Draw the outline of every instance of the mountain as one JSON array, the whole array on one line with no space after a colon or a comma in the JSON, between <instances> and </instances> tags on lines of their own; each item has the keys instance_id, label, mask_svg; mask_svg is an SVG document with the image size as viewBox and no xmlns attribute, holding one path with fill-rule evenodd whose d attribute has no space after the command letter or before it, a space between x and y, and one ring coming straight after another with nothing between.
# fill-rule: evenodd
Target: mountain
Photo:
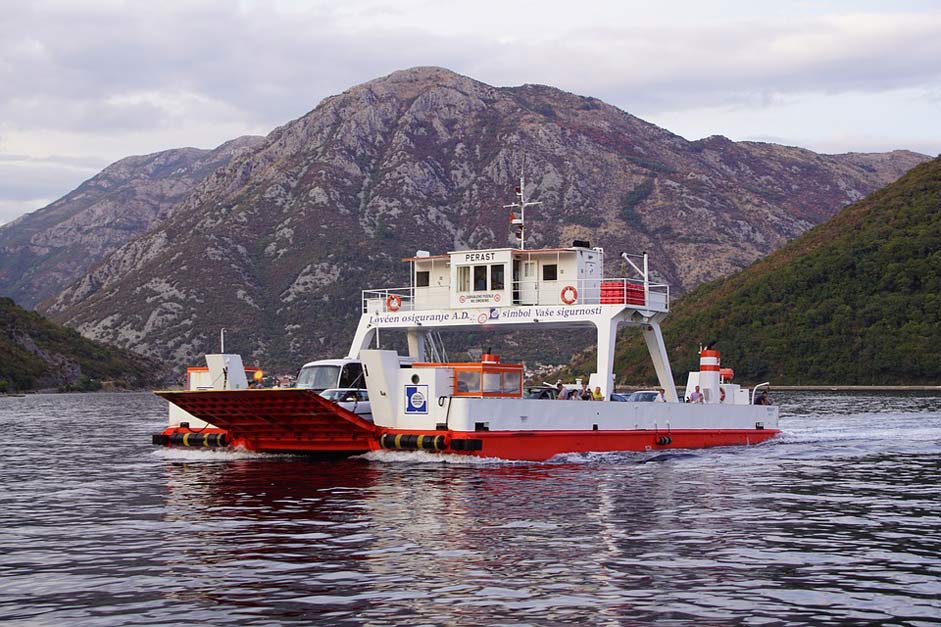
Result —
<instances>
[{"instance_id":1,"label":"mountain","mask_svg":"<svg viewBox=\"0 0 941 627\"><path fill-rule=\"evenodd\" d=\"M160 364L153 360L83 338L75 331L50 322L35 312L27 311L19 307L9 298L0 298L0 392L17 391L51 387L86 390L100 389L105 381L116 387L137 388L153 385L159 381Z\"/></svg>"},{"instance_id":2,"label":"mountain","mask_svg":"<svg viewBox=\"0 0 941 627\"><path fill-rule=\"evenodd\" d=\"M715 341L724 365L734 368L737 379L751 382L770 381L781 384L938 384L941 380L941 157L916 167L899 180L855 204L740 273L701 286L677 302L663 326L664 339L673 360L674 375L682 380L689 369L698 369L698 344ZM655 381L642 339L627 335L619 342L616 369L620 382ZM594 370L593 356L585 353L573 362L574 371Z\"/></svg>"},{"instance_id":3,"label":"mountain","mask_svg":"<svg viewBox=\"0 0 941 627\"><path fill-rule=\"evenodd\" d=\"M617 251L653 251L653 266L680 292L748 265L853 201L891 181L926 157L905 151L880 155L820 155L803 149L713 137L693 143L598 100L542 86L495 88L440 68L414 68L366 83L327 99L308 114L273 131L259 147L235 157L202 183L162 222L145 235L129 242L41 308L56 320L80 330L86 336L179 363L191 362L213 347L218 328L226 327L233 348L274 368L292 368L305 359L345 353L360 310L360 289L408 284L407 266L399 261L419 249L438 251L509 244L507 203L524 166L532 199L544 203L529 212L529 246L553 246L585 238L612 251L609 275L619 276Z\"/></svg>"},{"instance_id":4,"label":"mountain","mask_svg":"<svg viewBox=\"0 0 941 627\"><path fill-rule=\"evenodd\" d=\"M56 294L83 276L98 262L124 244L141 235L171 214L173 207L189 194L195 186L235 156L260 143L261 137L240 137L211 150L184 148L125 158L111 165L62 198L47 206L0 227L0 294L11 297L24 306L34 307L42 300Z\"/></svg>"}]
</instances>

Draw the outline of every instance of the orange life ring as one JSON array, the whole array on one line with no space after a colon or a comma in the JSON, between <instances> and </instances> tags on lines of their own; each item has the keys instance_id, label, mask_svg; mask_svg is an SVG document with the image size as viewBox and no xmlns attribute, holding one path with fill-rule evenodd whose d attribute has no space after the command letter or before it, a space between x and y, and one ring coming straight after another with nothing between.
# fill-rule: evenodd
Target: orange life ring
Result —
<instances>
[{"instance_id":1,"label":"orange life ring","mask_svg":"<svg viewBox=\"0 0 941 627\"><path fill-rule=\"evenodd\" d=\"M390 294L387 298L385 302L387 310L394 312L399 310L401 306L402 300L400 296L396 294Z\"/></svg>"},{"instance_id":2,"label":"orange life ring","mask_svg":"<svg viewBox=\"0 0 941 627\"><path fill-rule=\"evenodd\" d=\"M573 286L569 285L564 287L561 291L560 295L563 302L570 305L575 303L577 299L578 295L577 289ZM571 297L566 295L571 291Z\"/></svg>"}]
</instances>

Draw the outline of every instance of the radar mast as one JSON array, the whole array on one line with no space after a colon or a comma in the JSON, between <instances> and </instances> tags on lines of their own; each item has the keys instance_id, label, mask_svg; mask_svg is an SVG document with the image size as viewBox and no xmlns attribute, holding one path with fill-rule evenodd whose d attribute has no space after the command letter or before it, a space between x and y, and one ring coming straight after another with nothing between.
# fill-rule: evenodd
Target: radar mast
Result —
<instances>
[{"instance_id":1,"label":"radar mast","mask_svg":"<svg viewBox=\"0 0 941 627\"><path fill-rule=\"evenodd\" d=\"M504 208L519 209L519 215L517 216L516 212L511 212L510 222L511 226L518 229L516 236L520 241L520 249L525 251L525 211L526 207L543 204L540 202L527 201L525 195L525 177L522 168L519 180L519 185L516 189L516 194L518 198L518 202L503 206Z\"/></svg>"}]
</instances>

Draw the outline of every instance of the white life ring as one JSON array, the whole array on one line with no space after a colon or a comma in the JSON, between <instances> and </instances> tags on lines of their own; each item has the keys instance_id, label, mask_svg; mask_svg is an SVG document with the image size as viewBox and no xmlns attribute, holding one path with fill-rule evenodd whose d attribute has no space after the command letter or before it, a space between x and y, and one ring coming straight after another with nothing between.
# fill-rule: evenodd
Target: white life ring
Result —
<instances>
[{"instance_id":1,"label":"white life ring","mask_svg":"<svg viewBox=\"0 0 941 627\"><path fill-rule=\"evenodd\" d=\"M401 306L402 300L400 295L394 294L390 294L387 298L385 302L387 310L394 312L399 310Z\"/></svg>"},{"instance_id":2,"label":"white life ring","mask_svg":"<svg viewBox=\"0 0 941 627\"><path fill-rule=\"evenodd\" d=\"M578 294L577 289L573 286L569 285L564 287L561 291L560 295L561 299L564 303L569 305L574 304L577 300Z\"/></svg>"}]
</instances>

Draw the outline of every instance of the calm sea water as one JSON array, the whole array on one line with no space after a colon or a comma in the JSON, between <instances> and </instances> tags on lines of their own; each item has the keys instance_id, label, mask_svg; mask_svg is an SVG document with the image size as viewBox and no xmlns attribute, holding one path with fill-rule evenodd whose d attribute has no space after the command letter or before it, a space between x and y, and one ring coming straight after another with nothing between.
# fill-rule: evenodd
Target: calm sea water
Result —
<instances>
[{"instance_id":1,"label":"calm sea water","mask_svg":"<svg viewBox=\"0 0 941 627\"><path fill-rule=\"evenodd\" d=\"M652 457L648 454L575 455L550 463L453 462L428 455L382 454L337 463L232 453L174 452L152 448L148 436L164 427L165 403L147 394L46 395L0 399L0 619L4 625L571 625L926 625L941 621L941 395L853 395L781 394L783 436L764 445Z\"/></svg>"}]
</instances>

